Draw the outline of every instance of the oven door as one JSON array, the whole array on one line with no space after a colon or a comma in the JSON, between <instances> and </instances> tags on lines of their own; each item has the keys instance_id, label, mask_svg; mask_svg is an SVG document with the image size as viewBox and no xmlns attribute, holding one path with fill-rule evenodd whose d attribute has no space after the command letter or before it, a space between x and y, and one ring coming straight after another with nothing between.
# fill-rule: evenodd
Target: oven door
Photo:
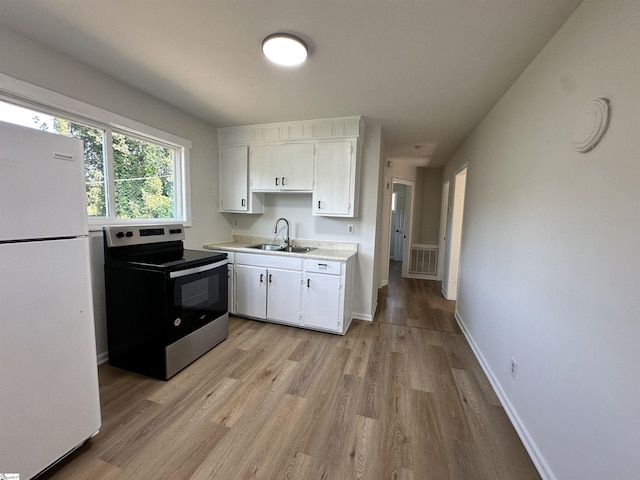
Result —
<instances>
[{"instance_id":1,"label":"oven door","mask_svg":"<svg viewBox=\"0 0 640 480\"><path fill-rule=\"evenodd\" d=\"M222 316L228 311L228 276L227 269L228 259L225 260L188 269L170 272L168 285L170 302L166 328L167 344L170 344Z\"/></svg>"}]
</instances>

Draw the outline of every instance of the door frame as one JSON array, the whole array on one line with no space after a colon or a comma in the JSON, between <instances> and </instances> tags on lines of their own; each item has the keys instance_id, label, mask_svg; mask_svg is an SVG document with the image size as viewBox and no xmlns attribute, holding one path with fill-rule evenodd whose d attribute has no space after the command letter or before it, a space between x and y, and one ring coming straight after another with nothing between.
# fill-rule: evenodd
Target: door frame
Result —
<instances>
[{"instance_id":1,"label":"door frame","mask_svg":"<svg viewBox=\"0 0 640 480\"><path fill-rule=\"evenodd\" d=\"M392 216L391 205L391 196L393 192L393 184L395 183L408 186L405 207L405 237L403 246L402 265L402 277L408 277L410 247L411 243L413 208L414 198L415 182L397 177L391 177L391 187L388 191L389 211L389 216L388 221L389 227L386 233L388 241L385 258L385 262L387 271L387 280L388 278L388 268L390 256L391 236L393 233L391 227Z\"/></svg>"},{"instance_id":2,"label":"door frame","mask_svg":"<svg viewBox=\"0 0 640 480\"><path fill-rule=\"evenodd\" d=\"M449 212L449 194L451 181L447 178L442 185L441 210L440 219L438 253L438 257L437 279L443 281L445 274L445 252L447 247L446 244L448 238Z\"/></svg>"},{"instance_id":3,"label":"door frame","mask_svg":"<svg viewBox=\"0 0 640 480\"><path fill-rule=\"evenodd\" d=\"M396 261L401 261L405 246L404 238L399 239L398 232L398 223L402 223L402 232L405 237L406 235L406 209L408 189L405 185L396 183L392 185L390 239L390 259ZM394 213L393 208L393 203L394 194L397 194L396 208L402 201L402 216L397 208ZM397 255L398 250L401 250L401 255Z\"/></svg>"},{"instance_id":4,"label":"door frame","mask_svg":"<svg viewBox=\"0 0 640 480\"><path fill-rule=\"evenodd\" d=\"M464 221L464 208L468 170L469 163L467 162L456 170L453 176L452 208L448 208L445 248L445 268L442 285L442 294L449 300L457 300L458 283L462 237L462 232Z\"/></svg>"}]
</instances>

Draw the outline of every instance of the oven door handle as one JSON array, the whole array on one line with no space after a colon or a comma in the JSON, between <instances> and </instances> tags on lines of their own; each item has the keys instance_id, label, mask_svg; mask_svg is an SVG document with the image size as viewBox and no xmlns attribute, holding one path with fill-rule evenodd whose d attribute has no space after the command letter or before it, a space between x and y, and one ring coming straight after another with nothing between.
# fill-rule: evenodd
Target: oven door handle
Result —
<instances>
[{"instance_id":1,"label":"oven door handle","mask_svg":"<svg viewBox=\"0 0 640 480\"><path fill-rule=\"evenodd\" d=\"M169 273L169 278L176 278L189 275L203 272L221 267L228 264L228 259L218 262L204 265L183 270L174 271Z\"/></svg>"}]
</instances>

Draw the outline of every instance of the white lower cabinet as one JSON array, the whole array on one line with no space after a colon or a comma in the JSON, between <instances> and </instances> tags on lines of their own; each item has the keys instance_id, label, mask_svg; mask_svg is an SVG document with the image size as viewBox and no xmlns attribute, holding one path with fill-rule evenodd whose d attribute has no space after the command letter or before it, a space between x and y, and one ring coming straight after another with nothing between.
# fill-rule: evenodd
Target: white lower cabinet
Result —
<instances>
[{"instance_id":1,"label":"white lower cabinet","mask_svg":"<svg viewBox=\"0 0 640 480\"><path fill-rule=\"evenodd\" d=\"M300 324L300 315L301 260L297 258L283 258L275 256L246 254L235 254L235 313L238 315L290 324Z\"/></svg>"},{"instance_id":2,"label":"white lower cabinet","mask_svg":"<svg viewBox=\"0 0 640 480\"><path fill-rule=\"evenodd\" d=\"M300 271L292 271L276 269L269 269L267 275L267 307L266 318L269 320L296 325L300 324L300 305L299 294L302 275Z\"/></svg>"},{"instance_id":3,"label":"white lower cabinet","mask_svg":"<svg viewBox=\"0 0 640 480\"><path fill-rule=\"evenodd\" d=\"M326 330L336 331L340 329L343 319L341 313L342 285L340 276L306 273L303 286L302 299L302 319L303 325L312 328L318 328Z\"/></svg>"},{"instance_id":4,"label":"white lower cabinet","mask_svg":"<svg viewBox=\"0 0 640 480\"><path fill-rule=\"evenodd\" d=\"M235 265L235 306L236 314L250 317L266 319L266 312L267 286L265 279L267 273L265 268L245 265Z\"/></svg>"},{"instance_id":5,"label":"white lower cabinet","mask_svg":"<svg viewBox=\"0 0 640 480\"><path fill-rule=\"evenodd\" d=\"M342 262L307 259L303 263L304 273L302 295L302 325L311 328L320 329L344 334L345 308L346 262Z\"/></svg>"},{"instance_id":6,"label":"white lower cabinet","mask_svg":"<svg viewBox=\"0 0 640 480\"><path fill-rule=\"evenodd\" d=\"M345 334L351 319L351 291L350 284L352 263L348 261L329 261L318 259L306 259L265 254L253 254L235 253L234 280L235 303L233 311L238 315L317 330L341 334Z\"/></svg>"}]
</instances>

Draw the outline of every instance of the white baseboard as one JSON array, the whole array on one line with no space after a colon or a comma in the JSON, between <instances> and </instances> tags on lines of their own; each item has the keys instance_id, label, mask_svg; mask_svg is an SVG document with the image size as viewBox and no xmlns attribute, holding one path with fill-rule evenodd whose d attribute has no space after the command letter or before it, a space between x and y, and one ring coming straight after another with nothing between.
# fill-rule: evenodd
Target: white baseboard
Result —
<instances>
[{"instance_id":1,"label":"white baseboard","mask_svg":"<svg viewBox=\"0 0 640 480\"><path fill-rule=\"evenodd\" d=\"M100 365L108 361L108 352L102 352L97 355L97 364Z\"/></svg>"},{"instance_id":2,"label":"white baseboard","mask_svg":"<svg viewBox=\"0 0 640 480\"><path fill-rule=\"evenodd\" d=\"M487 362L485 358L467 328L458 311L456 309L455 314L456 320L469 344L480 365L492 386L510 420L533 462L543 480L558 480L554 474L519 416Z\"/></svg>"},{"instance_id":3,"label":"white baseboard","mask_svg":"<svg viewBox=\"0 0 640 480\"><path fill-rule=\"evenodd\" d=\"M445 299L455 301L456 299L456 297L452 298L449 297L447 290L445 290L444 286L444 282L443 280L443 285L441 288L441 292L443 296Z\"/></svg>"},{"instance_id":4,"label":"white baseboard","mask_svg":"<svg viewBox=\"0 0 640 480\"><path fill-rule=\"evenodd\" d=\"M373 315L369 314L359 313L354 312L352 315L352 319L362 320L369 321L373 321Z\"/></svg>"}]
</instances>

